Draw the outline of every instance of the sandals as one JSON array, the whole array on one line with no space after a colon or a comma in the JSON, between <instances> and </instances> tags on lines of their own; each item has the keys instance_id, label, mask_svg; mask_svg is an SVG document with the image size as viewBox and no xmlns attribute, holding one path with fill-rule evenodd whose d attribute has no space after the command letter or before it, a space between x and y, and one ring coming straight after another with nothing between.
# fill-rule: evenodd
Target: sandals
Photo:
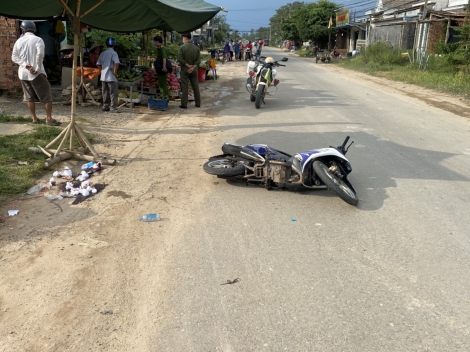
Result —
<instances>
[{"instance_id":1,"label":"sandals","mask_svg":"<svg viewBox=\"0 0 470 352\"><path fill-rule=\"evenodd\" d=\"M46 122L46 125L53 126L57 126L61 125L61 122L58 121L54 119L50 122Z\"/></svg>"},{"instance_id":2,"label":"sandals","mask_svg":"<svg viewBox=\"0 0 470 352\"><path fill-rule=\"evenodd\" d=\"M32 121L32 124L35 125L39 124L42 122L38 119L37 121Z\"/></svg>"}]
</instances>

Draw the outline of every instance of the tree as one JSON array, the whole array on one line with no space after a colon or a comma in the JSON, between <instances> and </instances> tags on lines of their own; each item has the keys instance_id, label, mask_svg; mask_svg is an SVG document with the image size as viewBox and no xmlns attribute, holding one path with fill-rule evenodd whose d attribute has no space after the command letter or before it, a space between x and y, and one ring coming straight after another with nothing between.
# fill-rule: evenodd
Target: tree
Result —
<instances>
[{"instance_id":1,"label":"tree","mask_svg":"<svg viewBox=\"0 0 470 352\"><path fill-rule=\"evenodd\" d=\"M220 43L218 44L224 43L228 38L229 40L229 35L231 30L230 26L226 21L226 17L222 15L218 15L214 17L214 27L217 27L218 29L214 31L214 43Z\"/></svg>"},{"instance_id":2,"label":"tree","mask_svg":"<svg viewBox=\"0 0 470 352\"><path fill-rule=\"evenodd\" d=\"M269 37L270 32L270 28L268 27L260 27L256 32L256 36L254 37L261 39L268 39Z\"/></svg>"},{"instance_id":3,"label":"tree","mask_svg":"<svg viewBox=\"0 0 470 352\"><path fill-rule=\"evenodd\" d=\"M233 30L230 35L230 38L234 40L235 41L237 41L241 39L241 38L240 34L238 30Z\"/></svg>"},{"instance_id":4,"label":"tree","mask_svg":"<svg viewBox=\"0 0 470 352\"><path fill-rule=\"evenodd\" d=\"M299 33L297 29L296 22L292 19L287 19L282 22L281 27L282 38L288 40L292 41L294 42L296 46L301 46L301 39Z\"/></svg>"},{"instance_id":5,"label":"tree","mask_svg":"<svg viewBox=\"0 0 470 352\"><path fill-rule=\"evenodd\" d=\"M295 41L300 39L299 38L296 31L291 28L291 19L295 11L305 5L304 2L294 1L296 2L285 4L287 5L282 6L277 10L275 15L270 18L270 23L271 31L275 36L274 41L287 39ZM286 20L288 23L287 25L283 25Z\"/></svg>"},{"instance_id":6,"label":"tree","mask_svg":"<svg viewBox=\"0 0 470 352\"><path fill-rule=\"evenodd\" d=\"M306 4L300 8L296 9L293 15L294 21L299 35L302 41L306 41L313 40L318 45L325 45L328 41L329 34L336 30L332 28L328 28L328 24L330 17L335 15L335 13L341 9L341 6L328 0L320 0L316 3L312 3Z\"/></svg>"},{"instance_id":7,"label":"tree","mask_svg":"<svg viewBox=\"0 0 470 352\"><path fill-rule=\"evenodd\" d=\"M248 40L253 41L256 36L255 33L254 29L252 29L251 28L250 33L248 37Z\"/></svg>"}]
</instances>

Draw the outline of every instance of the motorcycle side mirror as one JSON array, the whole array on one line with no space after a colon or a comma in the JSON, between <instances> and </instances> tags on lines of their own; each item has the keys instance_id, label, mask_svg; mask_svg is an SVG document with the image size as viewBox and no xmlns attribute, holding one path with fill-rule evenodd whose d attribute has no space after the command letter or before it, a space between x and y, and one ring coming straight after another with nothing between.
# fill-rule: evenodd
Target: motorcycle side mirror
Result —
<instances>
[{"instance_id":1,"label":"motorcycle side mirror","mask_svg":"<svg viewBox=\"0 0 470 352\"><path fill-rule=\"evenodd\" d=\"M280 60L283 62L285 62L289 60L287 59L289 58L285 57Z\"/></svg>"}]
</instances>

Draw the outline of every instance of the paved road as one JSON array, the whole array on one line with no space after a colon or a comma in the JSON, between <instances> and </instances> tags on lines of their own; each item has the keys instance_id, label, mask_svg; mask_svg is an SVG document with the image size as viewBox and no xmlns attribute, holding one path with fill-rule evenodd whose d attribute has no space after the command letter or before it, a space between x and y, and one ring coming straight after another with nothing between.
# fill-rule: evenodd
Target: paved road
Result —
<instances>
[{"instance_id":1,"label":"paved road","mask_svg":"<svg viewBox=\"0 0 470 352\"><path fill-rule=\"evenodd\" d=\"M260 110L256 110L243 87L244 67L240 66L240 90L232 92L232 98L218 119L221 132L215 138L212 154L218 154L223 142L230 141L242 144L265 143L292 153L308 149L340 144L347 134L355 141L348 154L354 170L350 178L361 200L357 207L351 207L328 190L267 191L263 188L224 181L200 172L201 183L214 183L203 207L187 215L192 218L193 230L183 235L184 243L168 268L172 278L165 306L168 313L162 321L161 335L155 336L155 351L470 351L470 268L468 219L470 163L469 121L410 98L379 89L376 85L343 77L305 59L290 57L286 67L278 70L281 81L279 95L268 98ZM266 49L265 53L280 57L280 51ZM241 281L234 284L222 284L237 278Z\"/></svg>"}]
</instances>

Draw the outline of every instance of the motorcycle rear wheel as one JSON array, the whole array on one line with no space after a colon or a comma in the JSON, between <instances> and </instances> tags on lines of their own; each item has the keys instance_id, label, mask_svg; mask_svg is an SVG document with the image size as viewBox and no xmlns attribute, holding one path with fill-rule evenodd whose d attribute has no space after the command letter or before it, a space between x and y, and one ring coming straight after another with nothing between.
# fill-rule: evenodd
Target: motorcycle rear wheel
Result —
<instances>
[{"instance_id":1,"label":"motorcycle rear wheel","mask_svg":"<svg viewBox=\"0 0 470 352\"><path fill-rule=\"evenodd\" d=\"M333 173L330 171L328 166L324 163L320 161L315 161L313 164L313 168L315 172L321 180L325 183L328 188L332 190L343 200L347 203L351 205L358 205L358 199L354 191L344 182Z\"/></svg>"},{"instance_id":2,"label":"motorcycle rear wheel","mask_svg":"<svg viewBox=\"0 0 470 352\"><path fill-rule=\"evenodd\" d=\"M243 165L239 165L234 162L230 161L226 159L216 159L218 160L207 161L203 166L203 170L207 173L212 175L221 176L230 176L245 175L245 168Z\"/></svg>"},{"instance_id":3,"label":"motorcycle rear wheel","mask_svg":"<svg viewBox=\"0 0 470 352\"><path fill-rule=\"evenodd\" d=\"M253 102L257 99L256 98L253 94L250 94L250 101Z\"/></svg>"},{"instance_id":4,"label":"motorcycle rear wheel","mask_svg":"<svg viewBox=\"0 0 470 352\"><path fill-rule=\"evenodd\" d=\"M264 85L259 85L258 88L255 100L255 105L256 109L259 109L261 106L261 102L263 98L264 89Z\"/></svg>"}]
</instances>

